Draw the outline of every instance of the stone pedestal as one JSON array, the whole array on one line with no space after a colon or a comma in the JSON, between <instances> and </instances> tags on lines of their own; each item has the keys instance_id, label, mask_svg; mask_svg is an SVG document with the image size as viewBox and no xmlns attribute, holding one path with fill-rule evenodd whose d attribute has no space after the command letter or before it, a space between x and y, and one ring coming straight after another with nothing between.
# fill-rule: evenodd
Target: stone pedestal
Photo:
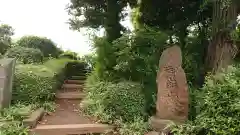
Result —
<instances>
[{"instance_id":1,"label":"stone pedestal","mask_svg":"<svg viewBox=\"0 0 240 135\"><path fill-rule=\"evenodd\" d=\"M173 124L180 124L185 122L184 120L180 121L180 120L177 121L173 120L161 119L155 116L151 116L153 117L150 117L149 122L150 126L155 130L153 131L157 131L158 133L167 134L170 132L170 128L169 126Z\"/></svg>"},{"instance_id":2,"label":"stone pedestal","mask_svg":"<svg viewBox=\"0 0 240 135\"><path fill-rule=\"evenodd\" d=\"M160 132L168 132L169 130L168 126L174 123L172 122L174 121L168 120L160 119L155 116L154 116L149 119L149 123L154 130Z\"/></svg>"}]
</instances>

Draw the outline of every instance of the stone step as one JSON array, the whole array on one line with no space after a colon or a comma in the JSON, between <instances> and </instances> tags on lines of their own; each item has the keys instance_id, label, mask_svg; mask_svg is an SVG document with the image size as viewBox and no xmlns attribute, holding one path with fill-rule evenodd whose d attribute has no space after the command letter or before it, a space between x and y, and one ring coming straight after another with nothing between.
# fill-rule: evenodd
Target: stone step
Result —
<instances>
[{"instance_id":1,"label":"stone step","mask_svg":"<svg viewBox=\"0 0 240 135\"><path fill-rule=\"evenodd\" d=\"M40 125L35 128L32 132L34 135L34 133L38 135L74 135L89 134L100 133L104 133L113 130L113 127L105 124L69 124L65 125Z\"/></svg>"},{"instance_id":2,"label":"stone step","mask_svg":"<svg viewBox=\"0 0 240 135\"><path fill-rule=\"evenodd\" d=\"M83 85L79 84L63 84L62 87L64 89L71 89L82 90L83 89Z\"/></svg>"},{"instance_id":3,"label":"stone step","mask_svg":"<svg viewBox=\"0 0 240 135\"><path fill-rule=\"evenodd\" d=\"M65 83L68 84L84 84L86 82L82 80L65 80Z\"/></svg>"},{"instance_id":4,"label":"stone step","mask_svg":"<svg viewBox=\"0 0 240 135\"><path fill-rule=\"evenodd\" d=\"M59 99L83 99L85 96L85 94L80 92L59 92L56 94L56 98Z\"/></svg>"},{"instance_id":5,"label":"stone step","mask_svg":"<svg viewBox=\"0 0 240 135\"><path fill-rule=\"evenodd\" d=\"M71 79L74 80L85 80L86 78L86 76L72 76Z\"/></svg>"}]
</instances>

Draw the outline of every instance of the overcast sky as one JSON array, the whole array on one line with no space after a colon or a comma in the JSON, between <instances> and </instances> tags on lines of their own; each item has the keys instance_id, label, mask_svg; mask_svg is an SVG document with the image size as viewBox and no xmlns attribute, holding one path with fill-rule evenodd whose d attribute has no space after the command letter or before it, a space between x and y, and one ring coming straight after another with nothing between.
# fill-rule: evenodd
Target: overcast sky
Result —
<instances>
[{"instance_id":1,"label":"overcast sky","mask_svg":"<svg viewBox=\"0 0 240 135\"><path fill-rule=\"evenodd\" d=\"M84 36L84 33L76 32L69 30L69 25L66 23L69 17L65 9L66 4L71 0L0 0L0 19L1 23L5 23L11 25L15 29L15 33L14 38L18 38L24 35L31 35L44 36L49 38L59 45L60 45L66 50L68 49L79 53L82 55L90 52L90 47L88 41L88 36Z\"/></svg>"},{"instance_id":2,"label":"overcast sky","mask_svg":"<svg viewBox=\"0 0 240 135\"><path fill-rule=\"evenodd\" d=\"M69 25L66 23L69 18L67 11L65 10L66 6L71 0L0 0L0 23L5 23L11 25L15 29L15 33L14 38L17 39L25 35L31 35L42 36L47 37L51 39L65 50L69 50L74 51L82 55L89 53L91 49L90 44L88 37L84 32L79 32L73 31L69 29ZM130 22L130 18L127 19L123 24L131 29L133 28Z\"/></svg>"}]
</instances>

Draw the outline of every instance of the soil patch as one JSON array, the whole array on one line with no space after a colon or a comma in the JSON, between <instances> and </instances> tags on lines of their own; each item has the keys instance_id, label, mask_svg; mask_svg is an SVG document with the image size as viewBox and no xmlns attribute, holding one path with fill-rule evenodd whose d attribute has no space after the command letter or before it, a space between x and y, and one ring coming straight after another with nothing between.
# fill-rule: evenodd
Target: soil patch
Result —
<instances>
[{"instance_id":1,"label":"soil patch","mask_svg":"<svg viewBox=\"0 0 240 135\"><path fill-rule=\"evenodd\" d=\"M80 110L80 106L79 105L81 101L82 100L73 100L63 99L60 99L56 100L57 107L55 112L50 115L48 115L44 116L41 122L40 121L40 125L55 125L72 124L91 124L93 123L88 117L84 116L83 112Z\"/></svg>"}]
</instances>

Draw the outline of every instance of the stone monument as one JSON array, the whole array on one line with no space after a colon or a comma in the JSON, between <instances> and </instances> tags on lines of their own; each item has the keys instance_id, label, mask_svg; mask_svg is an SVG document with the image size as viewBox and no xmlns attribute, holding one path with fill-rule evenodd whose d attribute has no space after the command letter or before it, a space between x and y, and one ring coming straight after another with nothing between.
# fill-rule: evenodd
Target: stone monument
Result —
<instances>
[{"instance_id":1,"label":"stone monument","mask_svg":"<svg viewBox=\"0 0 240 135\"><path fill-rule=\"evenodd\" d=\"M162 53L159 63L159 69L156 81L157 83L158 89L157 96L156 111L156 115L150 118L150 124L155 131L162 132L167 132L167 126L172 123L182 123L187 120L188 116L188 87L185 73L182 67L182 56L180 47L179 47L175 45L167 49Z\"/></svg>"},{"instance_id":2,"label":"stone monument","mask_svg":"<svg viewBox=\"0 0 240 135\"><path fill-rule=\"evenodd\" d=\"M14 75L15 67L16 60L11 58L6 58L4 59L0 59L0 109L7 107L10 105L12 97L12 87Z\"/></svg>"}]
</instances>

